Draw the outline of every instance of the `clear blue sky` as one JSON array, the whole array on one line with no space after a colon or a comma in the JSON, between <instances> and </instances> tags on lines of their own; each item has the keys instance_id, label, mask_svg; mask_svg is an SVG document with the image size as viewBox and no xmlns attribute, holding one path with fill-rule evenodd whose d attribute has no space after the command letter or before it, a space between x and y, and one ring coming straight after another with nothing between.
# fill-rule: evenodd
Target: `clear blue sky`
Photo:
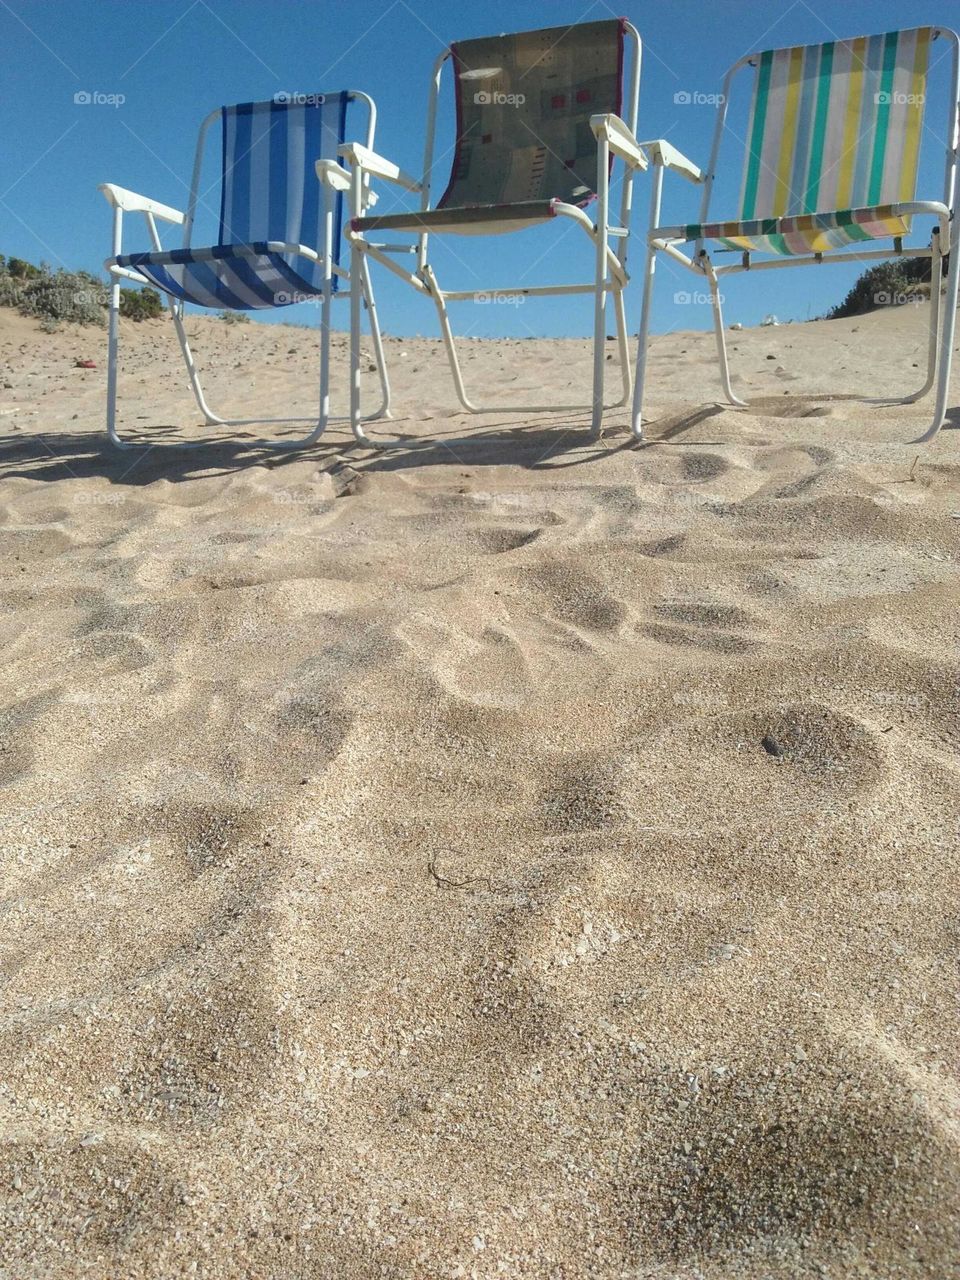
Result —
<instances>
[{"instance_id":1,"label":"clear blue sky","mask_svg":"<svg viewBox=\"0 0 960 1280\"><path fill-rule=\"evenodd\" d=\"M624 14L638 27L645 42L639 135L667 137L697 163L706 163L715 108L674 102L676 93L715 94L726 67L749 50L878 32L900 26L950 22L957 6L947 0L832 0L698 0L658 5L623 0L485 0L151 0L0 0L0 46L3 68L0 102L0 252L98 272L109 247L109 213L95 185L109 180L183 208L198 123L208 111L224 103L271 98L278 90L314 92L356 87L373 95L381 112L376 148L412 173L420 170L429 75L438 51L452 40ZM590 244L575 228L564 225L474 241L447 237L434 239L437 273L446 288L472 288L590 277ZM843 296L858 271L840 267L763 274L731 282L727 290L727 320L754 324L770 311L785 319L819 315ZM483 336L580 335L589 332L589 298L531 300L523 307L454 305L456 330ZM430 304L373 266L386 330L403 334L438 332ZM654 330L709 327L708 308L675 303L674 293L697 288L697 278L667 264L659 268ZM920 197L941 198L944 126L940 97L928 103ZM668 175L664 220L687 221L696 214L697 189ZM740 162L734 155L712 212L735 217ZM645 226L649 179L641 176L635 194L634 236ZM121 106L74 104L78 91L124 96ZM149 248L138 219L127 218L125 249ZM932 92L946 90L948 64L935 44ZM287 308L283 318L315 324L316 308ZM631 329L637 328L640 291L635 282L629 305ZM633 274L641 267L642 239L633 239ZM440 148L449 144L449 95L446 132L441 128ZM914 241L929 234L918 222Z\"/></svg>"}]
</instances>

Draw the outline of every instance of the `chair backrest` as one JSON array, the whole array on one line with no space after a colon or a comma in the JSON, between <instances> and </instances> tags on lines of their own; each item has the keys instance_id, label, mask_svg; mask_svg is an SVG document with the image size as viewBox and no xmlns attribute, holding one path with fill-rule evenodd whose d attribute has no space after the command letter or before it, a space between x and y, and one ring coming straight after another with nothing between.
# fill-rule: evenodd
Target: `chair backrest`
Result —
<instances>
[{"instance_id":1,"label":"chair backrest","mask_svg":"<svg viewBox=\"0 0 960 1280\"><path fill-rule=\"evenodd\" d=\"M324 198L314 167L318 159L337 159L337 149L345 140L347 105L353 95L347 91L330 94L278 94L276 100L222 107L222 178L219 239L220 244L240 244L270 241L298 243L316 249L323 245ZM342 197L337 194L334 212L334 262L339 263Z\"/></svg>"},{"instance_id":2,"label":"chair backrest","mask_svg":"<svg viewBox=\"0 0 960 1280\"><path fill-rule=\"evenodd\" d=\"M912 200L915 196L932 28L925 27L855 39L766 51L749 60L756 68L741 197L741 219L760 219L868 207Z\"/></svg>"},{"instance_id":3,"label":"chair backrest","mask_svg":"<svg viewBox=\"0 0 960 1280\"><path fill-rule=\"evenodd\" d=\"M456 81L457 127L456 147L450 182L437 207L499 205L550 197L584 206L595 196L597 145L588 120L595 113L622 113L625 21L616 19L464 41L451 46Z\"/></svg>"}]
</instances>

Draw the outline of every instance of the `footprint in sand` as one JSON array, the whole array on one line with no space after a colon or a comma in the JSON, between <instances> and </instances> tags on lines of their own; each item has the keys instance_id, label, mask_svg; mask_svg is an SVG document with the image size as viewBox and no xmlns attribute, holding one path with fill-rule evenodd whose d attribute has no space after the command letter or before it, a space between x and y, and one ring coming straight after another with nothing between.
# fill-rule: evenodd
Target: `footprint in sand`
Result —
<instances>
[{"instance_id":1,"label":"footprint in sand","mask_svg":"<svg viewBox=\"0 0 960 1280\"><path fill-rule=\"evenodd\" d=\"M639 549L646 556L657 558L669 556L683 548L688 539L686 534L675 534L659 540L641 545Z\"/></svg>"},{"instance_id":2,"label":"footprint in sand","mask_svg":"<svg viewBox=\"0 0 960 1280\"><path fill-rule=\"evenodd\" d=\"M509 708L524 704L531 696L532 688L527 661L518 642L504 625L491 623L477 637L442 619L420 613L405 620L397 628L398 637L428 665L440 685L455 697L483 706Z\"/></svg>"},{"instance_id":3,"label":"footprint in sand","mask_svg":"<svg viewBox=\"0 0 960 1280\"><path fill-rule=\"evenodd\" d=\"M730 470L730 463L720 456L708 453L693 452L681 454L681 467L684 479L692 482L712 480L718 478Z\"/></svg>"},{"instance_id":4,"label":"footprint in sand","mask_svg":"<svg viewBox=\"0 0 960 1280\"><path fill-rule=\"evenodd\" d=\"M625 820L627 811L622 794L621 770L602 755L590 753L583 753L548 764L545 779L537 790L536 811L546 834L559 835L598 831L617 825Z\"/></svg>"},{"instance_id":5,"label":"footprint in sand","mask_svg":"<svg viewBox=\"0 0 960 1280\"><path fill-rule=\"evenodd\" d=\"M146 642L139 636L119 631L89 632L71 646L70 656L81 661L87 660L107 664L116 672L130 672L146 666L155 660L154 654Z\"/></svg>"},{"instance_id":6,"label":"footprint in sand","mask_svg":"<svg viewBox=\"0 0 960 1280\"><path fill-rule=\"evenodd\" d=\"M591 574L572 565L557 562L543 564L524 573L523 580L527 586L540 595L543 601L541 614L545 616L553 615L559 622L594 633L608 635L616 632L627 617L627 610L624 604L610 593L602 582Z\"/></svg>"},{"instance_id":7,"label":"footprint in sand","mask_svg":"<svg viewBox=\"0 0 960 1280\"><path fill-rule=\"evenodd\" d=\"M757 641L727 628L756 625L750 615L735 607L721 604L688 602L664 602L655 606L654 613L659 620L643 627L641 633L661 644L695 648L708 652L724 654L740 654L750 652L758 647Z\"/></svg>"},{"instance_id":8,"label":"footprint in sand","mask_svg":"<svg viewBox=\"0 0 960 1280\"><path fill-rule=\"evenodd\" d=\"M465 530L461 535L461 541L474 544L481 552L488 554L503 554L529 545L541 536L542 529L525 530L517 528L503 527L479 528Z\"/></svg>"},{"instance_id":9,"label":"footprint in sand","mask_svg":"<svg viewBox=\"0 0 960 1280\"><path fill-rule=\"evenodd\" d=\"M29 773L33 767L35 739L42 733L39 721L60 702L60 694L54 691L46 691L28 697L0 708L0 787L8 785Z\"/></svg>"}]
</instances>

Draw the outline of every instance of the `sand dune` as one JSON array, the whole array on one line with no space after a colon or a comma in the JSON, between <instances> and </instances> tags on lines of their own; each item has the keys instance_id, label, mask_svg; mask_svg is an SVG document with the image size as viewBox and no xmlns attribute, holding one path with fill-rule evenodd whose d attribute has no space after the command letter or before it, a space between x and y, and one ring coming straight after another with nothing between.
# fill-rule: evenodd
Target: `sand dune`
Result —
<instances>
[{"instance_id":1,"label":"sand dune","mask_svg":"<svg viewBox=\"0 0 960 1280\"><path fill-rule=\"evenodd\" d=\"M0 1277L376 1277L938 1278L960 1272L960 1096L957 1013L960 459L955 429L927 448L903 443L925 427L929 406L888 403L922 381L924 310L912 306L859 319L735 333L732 356L747 412L718 406L710 334L675 334L654 343L648 444L631 448L618 410L599 444L585 439L582 416L457 416L439 342L389 340L402 432L428 437L428 446L375 456L352 448L341 423L309 454L264 455L250 430L186 451L175 443L199 435L168 330L156 322L124 329L123 426L155 447L117 456L102 439L103 336L75 329L51 336L0 310L2 583L0 701ZM310 331L191 320L214 404L244 415L312 405L316 352ZM586 342L468 342L466 372L514 399L587 389L590 357Z\"/></svg>"}]
</instances>

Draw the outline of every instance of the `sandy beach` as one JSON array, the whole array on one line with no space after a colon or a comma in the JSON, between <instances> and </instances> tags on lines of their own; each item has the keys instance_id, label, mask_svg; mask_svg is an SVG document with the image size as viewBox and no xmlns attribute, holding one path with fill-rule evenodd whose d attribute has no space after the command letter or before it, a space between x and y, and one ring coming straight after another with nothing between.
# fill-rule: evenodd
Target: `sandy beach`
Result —
<instances>
[{"instance_id":1,"label":"sandy beach","mask_svg":"<svg viewBox=\"0 0 960 1280\"><path fill-rule=\"evenodd\" d=\"M912 446L933 408L889 402L924 381L926 307L905 306L862 317L731 333L731 359L747 411L720 406L711 333L674 333L653 342L647 443L633 447L620 409L593 443L582 415L459 415L439 340L388 339L398 421L384 427L428 442L380 455L356 449L342 421L308 453L264 454L255 429L217 430L206 449L177 447L203 435L166 322L124 323L120 427L154 447L118 455L104 443L105 334L70 326L53 335L0 310L0 643L0 1278L12 1280L600 1277L622 1280L942 1280L960 1273L960 1022L958 1018L960 410L932 446ZM315 405L316 332L195 317L188 324L214 406L248 416ZM466 378L512 400L587 398L591 354L586 340L468 341ZM344 411L346 336L335 340L334 409Z\"/></svg>"}]
</instances>

